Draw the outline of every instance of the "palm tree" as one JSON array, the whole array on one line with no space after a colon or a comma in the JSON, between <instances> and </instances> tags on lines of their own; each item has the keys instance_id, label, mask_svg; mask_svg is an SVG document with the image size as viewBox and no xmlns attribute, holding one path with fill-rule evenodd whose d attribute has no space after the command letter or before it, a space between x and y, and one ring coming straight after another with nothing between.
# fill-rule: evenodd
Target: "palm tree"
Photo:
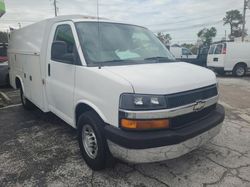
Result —
<instances>
[{"instance_id":1,"label":"palm tree","mask_svg":"<svg viewBox=\"0 0 250 187\"><path fill-rule=\"evenodd\" d=\"M224 23L224 25L229 24L230 26L230 31L231 31L229 36L230 38L239 37L242 35L242 30L239 26L243 23L243 17L239 10L232 10L227 12L226 11L226 15L223 19Z\"/></svg>"}]
</instances>

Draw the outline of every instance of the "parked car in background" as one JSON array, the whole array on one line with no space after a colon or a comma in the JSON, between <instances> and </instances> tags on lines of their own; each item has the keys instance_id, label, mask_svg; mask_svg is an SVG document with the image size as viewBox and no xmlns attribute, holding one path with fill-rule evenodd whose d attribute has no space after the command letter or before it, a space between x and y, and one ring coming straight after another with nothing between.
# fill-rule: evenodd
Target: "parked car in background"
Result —
<instances>
[{"instance_id":1,"label":"parked car in background","mask_svg":"<svg viewBox=\"0 0 250 187\"><path fill-rule=\"evenodd\" d=\"M0 62L4 62L8 60L7 53L7 48L8 44L4 43L0 43Z\"/></svg>"},{"instance_id":2,"label":"parked car in background","mask_svg":"<svg viewBox=\"0 0 250 187\"><path fill-rule=\"evenodd\" d=\"M234 76L240 77L245 76L246 72L250 70L250 42L220 42L211 45L209 51L207 59L207 66L212 69L219 74L222 75L226 72L232 72Z\"/></svg>"},{"instance_id":3,"label":"parked car in background","mask_svg":"<svg viewBox=\"0 0 250 187\"><path fill-rule=\"evenodd\" d=\"M6 56L0 56L0 62L4 62L8 61L8 57Z\"/></svg>"},{"instance_id":4,"label":"parked car in background","mask_svg":"<svg viewBox=\"0 0 250 187\"><path fill-rule=\"evenodd\" d=\"M4 86L9 84L9 78L8 65L7 48L8 45L6 44L0 44L0 86Z\"/></svg>"},{"instance_id":5,"label":"parked car in background","mask_svg":"<svg viewBox=\"0 0 250 187\"><path fill-rule=\"evenodd\" d=\"M209 47L210 46L204 46L199 48L197 58L193 59L194 58L184 58L180 59L181 61L196 65L202 66L203 67L207 67L207 58Z\"/></svg>"},{"instance_id":6,"label":"parked car in background","mask_svg":"<svg viewBox=\"0 0 250 187\"><path fill-rule=\"evenodd\" d=\"M207 67L207 57L209 49L209 46L202 46L204 47L200 47L198 51L197 60L199 60L199 64L204 67Z\"/></svg>"},{"instance_id":7,"label":"parked car in background","mask_svg":"<svg viewBox=\"0 0 250 187\"><path fill-rule=\"evenodd\" d=\"M5 86L9 84L9 78L8 65L8 61L4 61L6 62L0 62L0 86Z\"/></svg>"},{"instance_id":8,"label":"parked car in background","mask_svg":"<svg viewBox=\"0 0 250 187\"><path fill-rule=\"evenodd\" d=\"M220 131L225 114L223 106L218 103L218 90L216 76L211 70L175 60L173 56L153 33L144 27L107 20L81 16L60 16L42 21L12 32L10 37L8 54L10 66L10 80L12 87L19 88L23 106L27 109L32 109L32 102L44 112L52 112L76 129L78 133L78 139L81 152L86 162L92 169L97 170L103 169L112 163L113 157L129 162L138 163L156 162L178 157L200 147L217 135Z\"/></svg>"},{"instance_id":9,"label":"parked car in background","mask_svg":"<svg viewBox=\"0 0 250 187\"><path fill-rule=\"evenodd\" d=\"M170 46L170 51L174 56L175 58L179 60L184 59L196 59L197 57L197 55L194 55L191 51L190 49L184 47L174 46Z\"/></svg>"}]
</instances>

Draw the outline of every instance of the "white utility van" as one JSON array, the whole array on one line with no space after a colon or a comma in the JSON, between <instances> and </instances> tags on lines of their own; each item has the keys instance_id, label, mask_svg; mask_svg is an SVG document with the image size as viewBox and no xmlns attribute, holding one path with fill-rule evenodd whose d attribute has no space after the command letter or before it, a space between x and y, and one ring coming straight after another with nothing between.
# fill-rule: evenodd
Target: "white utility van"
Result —
<instances>
[{"instance_id":1,"label":"white utility van","mask_svg":"<svg viewBox=\"0 0 250 187\"><path fill-rule=\"evenodd\" d=\"M48 19L15 31L11 33L8 50L10 69L10 80L12 87L20 89L23 106L30 110L33 103L44 112L52 112L73 127L78 130L78 139L81 152L87 164L94 170L102 169L108 166L115 157L128 162L141 163L160 161L178 157L195 149L219 134L224 117L224 108L217 103L218 99L217 81L214 73L210 70L182 62L177 62L170 53L157 38L154 34L144 27L115 22L109 20L86 17L80 16L65 16Z\"/></svg>"},{"instance_id":2,"label":"white utility van","mask_svg":"<svg viewBox=\"0 0 250 187\"><path fill-rule=\"evenodd\" d=\"M172 46L170 48L170 52L173 54L176 59L196 59L197 57L197 55L194 55L190 50L190 49L184 47Z\"/></svg>"},{"instance_id":3,"label":"white utility van","mask_svg":"<svg viewBox=\"0 0 250 187\"><path fill-rule=\"evenodd\" d=\"M240 77L245 76L246 72L250 70L250 42L223 42L215 44L214 44L210 46L209 52L207 58L207 66L215 71L219 74L223 74L226 72L233 72L233 75L236 76Z\"/></svg>"}]
</instances>

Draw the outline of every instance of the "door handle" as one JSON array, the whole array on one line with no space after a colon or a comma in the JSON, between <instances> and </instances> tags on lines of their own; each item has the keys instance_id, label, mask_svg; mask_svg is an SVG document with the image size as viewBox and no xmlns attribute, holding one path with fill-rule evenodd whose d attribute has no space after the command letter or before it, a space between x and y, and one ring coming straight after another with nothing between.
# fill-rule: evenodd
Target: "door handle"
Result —
<instances>
[{"instance_id":1,"label":"door handle","mask_svg":"<svg viewBox=\"0 0 250 187\"><path fill-rule=\"evenodd\" d=\"M32 76L30 74L29 78L31 82L32 80Z\"/></svg>"},{"instance_id":2,"label":"door handle","mask_svg":"<svg viewBox=\"0 0 250 187\"><path fill-rule=\"evenodd\" d=\"M215 58L212 60L218 62L218 58Z\"/></svg>"},{"instance_id":3,"label":"door handle","mask_svg":"<svg viewBox=\"0 0 250 187\"><path fill-rule=\"evenodd\" d=\"M48 76L50 76L50 64L48 64Z\"/></svg>"}]
</instances>

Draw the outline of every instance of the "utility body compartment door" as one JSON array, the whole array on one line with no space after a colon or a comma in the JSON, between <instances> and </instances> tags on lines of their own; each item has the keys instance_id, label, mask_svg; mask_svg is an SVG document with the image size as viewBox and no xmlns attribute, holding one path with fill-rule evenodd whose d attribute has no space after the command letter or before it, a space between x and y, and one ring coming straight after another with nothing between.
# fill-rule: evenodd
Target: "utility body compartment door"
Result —
<instances>
[{"instance_id":1,"label":"utility body compartment door","mask_svg":"<svg viewBox=\"0 0 250 187\"><path fill-rule=\"evenodd\" d=\"M44 111L44 99L43 94L44 90L44 86L42 82L41 73L41 69L40 56L39 54L35 54L31 52L24 52L20 53L14 53L10 55L10 68L11 66L10 75L11 81L14 86L15 84L14 82L16 77L18 77L21 79L24 93L24 96L28 99L34 104L42 110Z\"/></svg>"},{"instance_id":2,"label":"utility body compartment door","mask_svg":"<svg viewBox=\"0 0 250 187\"><path fill-rule=\"evenodd\" d=\"M29 59L28 55L22 54L16 54L14 55L16 66L17 74L21 77L22 77L23 84L23 88L24 94L26 98L32 101L31 92L31 85L29 79L28 80L28 75L30 74L32 70L30 66ZM21 69L20 67L21 65Z\"/></svg>"},{"instance_id":3,"label":"utility body compartment door","mask_svg":"<svg viewBox=\"0 0 250 187\"><path fill-rule=\"evenodd\" d=\"M75 38L76 32L75 32L73 23L69 21L65 22L61 22L53 25L50 35L49 40L49 44L47 54L47 62L46 89L48 104L50 110L69 124L73 126L74 120L74 111L73 102L74 96L75 74L75 70L76 66L72 59L77 53L75 42ZM56 48L56 50L52 49Z\"/></svg>"},{"instance_id":4,"label":"utility body compartment door","mask_svg":"<svg viewBox=\"0 0 250 187\"><path fill-rule=\"evenodd\" d=\"M30 86L31 100L31 101L41 109L43 110L44 108L44 99L43 94L44 86L42 82L41 73L40 55L30 55L26 58L28 58L28 65L30 70L26 75L26 81L28 81Z\"/></svg>"}]
</instances>

